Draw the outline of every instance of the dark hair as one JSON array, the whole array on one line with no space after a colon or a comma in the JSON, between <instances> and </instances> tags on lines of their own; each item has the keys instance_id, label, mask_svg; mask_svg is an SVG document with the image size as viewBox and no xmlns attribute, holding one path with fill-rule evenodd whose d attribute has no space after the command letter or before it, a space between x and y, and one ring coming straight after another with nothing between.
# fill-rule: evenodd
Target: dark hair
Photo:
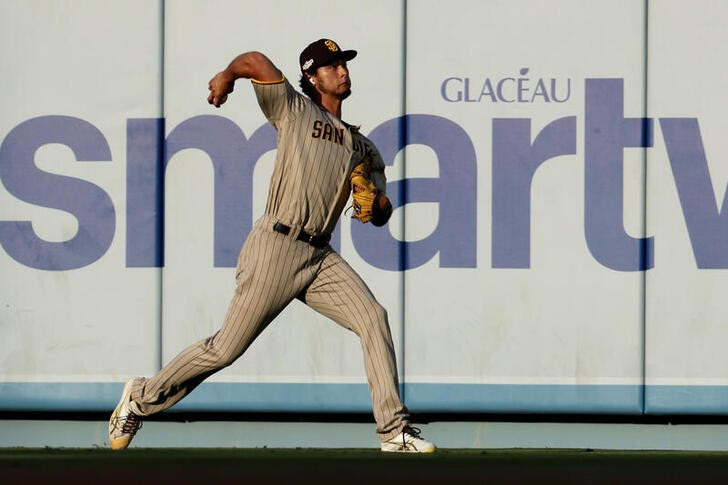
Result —
<instances>
[{"instance_id":1,"label":"dark hair","mask_svg":"<svg viewBox=\"0 0 728 485\"><path fill-rule=\"evenodd\" d=\"M306 74L302 74L300 78L299 83L301 89L303 93L316 103L320 103L320 95L313 85L310 83L309 78Z\"/></svg>"}]
</instances>

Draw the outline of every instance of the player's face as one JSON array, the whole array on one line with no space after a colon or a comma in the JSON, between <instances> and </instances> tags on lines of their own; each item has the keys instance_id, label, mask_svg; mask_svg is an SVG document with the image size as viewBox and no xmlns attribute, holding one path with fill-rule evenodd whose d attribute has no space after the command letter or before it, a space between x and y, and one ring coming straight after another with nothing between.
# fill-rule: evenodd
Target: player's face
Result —
<instances>
[{"instance_id":1,"label":"player's face","mask_svg":"<svg viewBox=\"0 0 728 485\"><path fill-rule=\"evenodd\" d=\"M337 60L329 64L318 68L314 76L316 83L316 87L322 95L328 95L342 100L347 98L351 93L351 81L349 76L349 72L346 61L342 60Z\"/></svg>"}]
</instances>

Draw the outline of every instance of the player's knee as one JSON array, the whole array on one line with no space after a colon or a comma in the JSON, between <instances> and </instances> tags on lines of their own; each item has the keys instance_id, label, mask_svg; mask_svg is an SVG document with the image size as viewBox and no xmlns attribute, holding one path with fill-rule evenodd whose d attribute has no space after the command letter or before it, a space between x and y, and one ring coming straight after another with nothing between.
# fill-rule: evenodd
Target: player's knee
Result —
<instances>
[{"instance_id":1,"label":"player's knee","mask_svg":"<svg viewBox=\"0 0 728 485\"><path fill-rule=\"evenodd\" d=\"M367 319L360 324L358 328L358 332L361 342L365 349L374 345L379 348L383 345L387 348L392 348L392 342L391 334L388 322L387 312L380 304L374 304L371 309L367 312Z\"/></svg>"},{"instance_id":2,"label":"player's knee","mask_svg":"<svg viewBox=\"0 0 728 485\"><path fill-rule=\"evenodd\" d=\"M239 353L230 348L225 348L221 347L219 342L214 337L209 339L205 343L205 356L210 366L220 369L229 366L237 360Z\"/></svg>"},{"instance_id":3,"label":"player's knee","mask_svg":"<svg viewBox=\"0 0 728 485\"><path fill-rule=\"evenodd\" d=\"M236 354L221 352L218 357L218 361L220 368L224 368L229 366L233 364L237 359L239 355Z\"/></svg>"},{"instance_id":4,"label":"player's knee","mask_svg":"<svg viewBox=\"0 0 728 485\"><path fill-rule=\"evenodd\" d=\"M381 324L388 324L388 315L387 311L383 306L378 303L375 303L373 309L374 315L377 322Z\"/></svg>"},{"instance_id":5,"label":"player's knee","mask_svg":"<svg viewBox=\"0 0 728 485\"><path fill-rule=\"evenodd\" d=\"M368 321L365 325L365 329L382 331L384 329L388 329L388 314L385 308L376 302L374 302L371 307L367 313Z\"/></svg>"}]
</instances>

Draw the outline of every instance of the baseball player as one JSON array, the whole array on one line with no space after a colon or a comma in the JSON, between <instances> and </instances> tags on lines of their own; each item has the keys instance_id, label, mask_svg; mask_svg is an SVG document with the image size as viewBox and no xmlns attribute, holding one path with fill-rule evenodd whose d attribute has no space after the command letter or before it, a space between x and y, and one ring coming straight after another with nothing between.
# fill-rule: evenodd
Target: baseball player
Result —
<instances>
[{"instance_id":1,"label":"baseball player","mask_svg":"<svg viewBox=\"0 0 728 485\"><path fill-rule=\"evenodd\" d=\"M332 232L352 192L355 218L381 227L388 221L393 208L385 194L384 164L375 146L353 126L341 120L342 103L352 92L347 62L358 54L353 50L343 50L331 39L320 39L307 46L300 55L301 76L299 83L306 96L299 94L266 55L256 52L242 53L210 81L208 102L216 107L223 105L238 78L250 79L262 111L278 133L277 153L264 215L255 223L240 252L236 270L236 289L221 329L213 335L185 349L153 377L130 379L124 386L121 398L109 421L109 438L112 449L125 449L141 426L142 418L168 409L215 372L233 363L278 314L295 298L357 334L360 338L381 451L433 453L435 446L421 437L419 430L409 425L407 410L399 396L395 356L386 312L356 272L328 244Z\"/></svg>"}]
</instances>

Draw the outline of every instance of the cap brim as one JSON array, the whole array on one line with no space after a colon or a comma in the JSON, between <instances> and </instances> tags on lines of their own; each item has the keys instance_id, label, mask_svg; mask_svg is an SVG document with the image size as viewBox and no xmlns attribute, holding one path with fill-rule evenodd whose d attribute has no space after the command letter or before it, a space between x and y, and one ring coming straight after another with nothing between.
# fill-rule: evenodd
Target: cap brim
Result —
<instances>
[{"instance_id":1,"label":"cap brim","mask_svg":"<svg viewBox=\"0 0 728 485\"><path fill-rule=\"evenodd\" d=\"M344 51L341 51L341 55L339 57L344 59L347 61L351 60L357 56L358 52L355 50L348 50Z\"/></svg>"}]
</instances>

